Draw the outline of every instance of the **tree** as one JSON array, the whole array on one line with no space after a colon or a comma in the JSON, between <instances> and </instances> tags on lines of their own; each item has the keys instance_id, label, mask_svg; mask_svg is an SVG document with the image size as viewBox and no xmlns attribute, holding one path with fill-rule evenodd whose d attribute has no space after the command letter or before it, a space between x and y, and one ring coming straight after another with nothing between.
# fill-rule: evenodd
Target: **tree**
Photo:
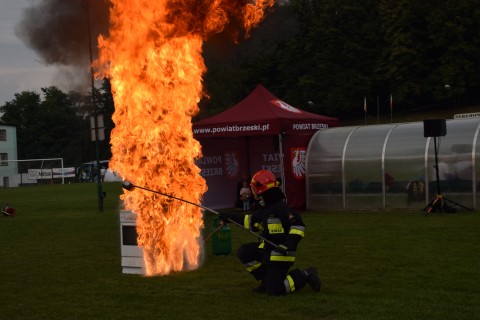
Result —
<instances>
[{"instance_id":1,"label":"tree","mask_svg":"<svg viewBox=\"0 0 480 320\"><path fill-rule=\"evenodd\" d=\"M36 139L40 126L37 115L41 99L39 94L31 91L23 91L25 92L15 94L14 100L5 103L0 109L3 114L1 120L1 124L6 125L15 126L17 133L17 143L19 147L17 151L19 159L24 159L33 158L33 155L38 154L37 150L38 140Z\"/></svg>"},{"instance_id":2,"label":"tree","mask_svg":"<svg viewBox=\"0 0 480 320\"><path fill-rule=\"evenodd\" d=\"M63 158L65 165L77 165L83 161L86 151L84 140L89 137L88 123L80 111L83 100L81 95L72 92L67 95L55 87L41 88L44 97L43 101L38 93L26 91L16 95L13 100L0 107L3 114L0 122L5 125L15 126L17 130L18 159L51 158Z\"/></svg>"},{"instance_id":3,"label":"tree","mask_svg":"<svg viewBox=\"0 0 480 320\"><path fill-rule=\"evenodd\" d=\"M211 57L205 61L209 70L205 82L213 98L204 102L201 107L218 112L232 105L232 96L236 102L245 96L260 82L276 95L293 105L314 112L348 119L363 116L363 96L372 106L378 96L380 100L380 113L389 113L388 102L391 93L394 97L395 113L428 106L454 106L460 104L474 104L480 101L480 0L464 2L434 0L430 1L408 0L390 1L304 0L290 0L288 7L278 8L252 33L252 37L229 51L231 57L220 60Z\"/></svg>"}]
</instances>

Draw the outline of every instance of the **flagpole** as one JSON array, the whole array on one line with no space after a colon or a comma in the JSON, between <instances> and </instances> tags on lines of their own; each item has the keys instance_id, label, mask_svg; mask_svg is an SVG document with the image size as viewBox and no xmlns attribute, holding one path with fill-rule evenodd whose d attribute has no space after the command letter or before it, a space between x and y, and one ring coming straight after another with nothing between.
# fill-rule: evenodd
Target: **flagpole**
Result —
<instances>
[{"instance_id":1,"label":"flagpole","mask_svg":"<svg viewBox=\"0 0 480 320\"><path fill-rule=\"evenodd\" d=\"M390 98L390 107L391 119L391 123L393 123L393 96L391 93Z\"/></svg>"},{"instance_id":2,"label":"flagpole","mask_svg":"<svg viewBox=\"0 0 480 320\"><path fill-rule=\"evenodd\" d=\"M364 109L365 121L365 125L367 125L367 106L366 97L364 97Z\"/></svg>"}]
</instances>

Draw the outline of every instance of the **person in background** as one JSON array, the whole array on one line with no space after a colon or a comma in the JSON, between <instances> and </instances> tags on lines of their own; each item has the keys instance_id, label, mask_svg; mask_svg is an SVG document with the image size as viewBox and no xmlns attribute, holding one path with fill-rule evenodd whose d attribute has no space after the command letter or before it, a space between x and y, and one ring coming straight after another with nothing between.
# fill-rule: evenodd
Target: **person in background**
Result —
<instances>
[{"instance_id":1,"label":"person in background","mask_svg":"<svg viewBox=\"0 0 480 320\"><path fill-rule=\"evenodd\" d=\"M297 245L304 238L305 226L299 213L295 210L287 206L284 200L285 196L279 187L279 183L271 171L260 170L252 177L250 185L254 197L259 199L260 207L254 213L241 216L232 213L228 214L222 213L220 217L225 225L230 219L242 225L247 229L257 232L267 241L254 242L241 245L236 253L246 270L261 284L253 291L275 295L285 295L299 290L308 284L316 293L320 290L321 282L317 274L317 270L314 266L303 270L297 268L290 270L295 261Z\"/></svg>"},{"instance_id":2,"label":"person in background","mask_svg":"<svg viewBox=\"0 0 480 320\"><path fill-rule=\"evenodd\" d=\"M250 202L252 194L250 188L248 184L248 182L244 182L243 185L243 186L240 191L240 199L241 199L243 203L243 207L244 213L246 213L250 211Z\"/></svg>"},{"instance_id":3,"label":"person in background","mask_svg":"<svg viewBox=\"0 0 480 320\"><path fill-rule=\"evenodd\" d=\"M101 180L103 183L104 179L106 172L106 167L104 166L103 165L100 171L101 171Z\"/></svg>"},{"instance_id":4,"label":"person in background","mask_svg":"<svg viewBox=\"0 0 480 320\"><path fill-rule=\"evenodd\" d=\"M243 204L240 195L240 190L242 189L245 182L248 184L250 183L250 178L249 174L245 173L244 173L241 180L237 182L236 191L236 198L234 206L237 208L242 208L243 206Z\"/></svg>"}]
</instances>

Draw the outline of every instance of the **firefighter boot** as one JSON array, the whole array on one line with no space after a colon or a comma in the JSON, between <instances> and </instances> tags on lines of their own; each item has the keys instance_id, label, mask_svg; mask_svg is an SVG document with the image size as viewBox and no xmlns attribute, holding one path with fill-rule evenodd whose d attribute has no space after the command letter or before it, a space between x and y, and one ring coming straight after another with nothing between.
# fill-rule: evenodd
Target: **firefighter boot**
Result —
<instances>
[{"instance_id":1,"label":"firefighter boot","mask_svg":"<svg viewBox=\"0 0 480 320\"><path fill-rule=\"evenodd\" d=\"M316 268L315 267L311 267L306 269L305 268L304 272L306 279L307 284L312 287L312 289L316 292L320 291L321 286L321 282L318 276L318 273Z\"/></svg>"}]
</instances>

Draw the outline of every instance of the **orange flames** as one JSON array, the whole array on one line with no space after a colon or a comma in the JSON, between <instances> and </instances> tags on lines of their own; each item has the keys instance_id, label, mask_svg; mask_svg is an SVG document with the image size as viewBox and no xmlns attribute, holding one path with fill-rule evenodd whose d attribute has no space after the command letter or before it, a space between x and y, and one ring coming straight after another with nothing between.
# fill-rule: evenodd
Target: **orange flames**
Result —
<instances>
[{"instance_id":1,"label":"orange flames","mask_svg":"<svg viewBox=\"0 0 480 320\"><path fill-rule=\"evenodd\" d=\"M169 194L198 204L207 188L194 161L201 156L201 145L193 138L191 119L198 111L198 103L202 96L202 76L206 70L201 54L203 41L211 34L222 31L227 24L242 21L245 31L256 25L262 20L264 8L273 6L274 0L241 1L227 0L160 0L156 1L128 0L110 0L112 4L110 15L110 34L108 38L99 37L100 57L96 64L99 71L99 76L108 76L111 80L115 104L113 119L116 125L111 135L112 157L110 167L135 185ZM198 267L201 259L201 229L203 225L201 208L136 188L121 195L125 208L137 213L138 244L143 247L147 275L163 275L175 271L190 270Z\"/></svg>"}]
</instances>

